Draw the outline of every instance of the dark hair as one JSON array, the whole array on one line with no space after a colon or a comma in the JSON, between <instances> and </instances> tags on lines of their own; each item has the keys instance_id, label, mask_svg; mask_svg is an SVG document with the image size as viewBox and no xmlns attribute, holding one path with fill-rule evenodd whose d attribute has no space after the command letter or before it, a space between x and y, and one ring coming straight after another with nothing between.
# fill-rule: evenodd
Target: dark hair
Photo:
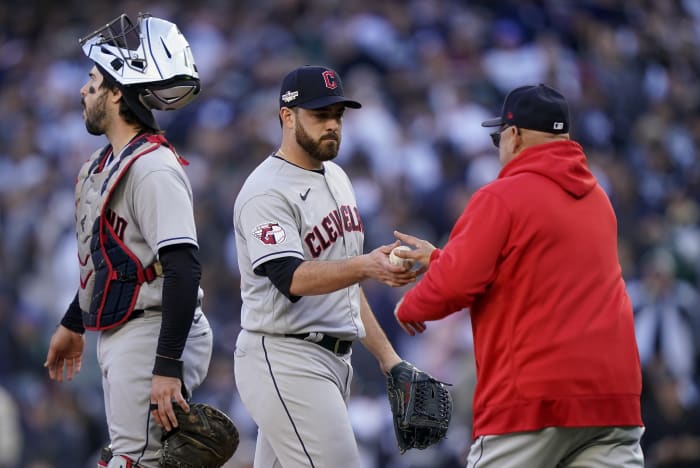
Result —
<instances>
[{"instance_id":1,"label":"dark hair","mask_svg":"<svg viewBox=\"0 0 700 468\"><path fill-rule=\"evenodd\" d=\"M145 130L154 133L164 133L163 131L152 127L139 118L136 114L126 102L125 93L126 91L113 79L106 73L102 72L103 78L100 88L104 88L114 92L119 91L123 94L119 104L119 115L126 123L137 126L142 130Z\"/></svg>"},{"instance_id":2,"label":"dark hair","mask_svg":"<svg viewBox=\"0 0 700 468\"><path fill-rule=\"evenodd\" d=\"M119 114L128 124L137 125L145 129L150 128L142 122L127 105L124 99L121 99L119 107ZM113 92L121 91L121 88L116 84L107 79L103 79L102 83L100 86L101 88L105 88Z\"/></svg>"}]
</instances>

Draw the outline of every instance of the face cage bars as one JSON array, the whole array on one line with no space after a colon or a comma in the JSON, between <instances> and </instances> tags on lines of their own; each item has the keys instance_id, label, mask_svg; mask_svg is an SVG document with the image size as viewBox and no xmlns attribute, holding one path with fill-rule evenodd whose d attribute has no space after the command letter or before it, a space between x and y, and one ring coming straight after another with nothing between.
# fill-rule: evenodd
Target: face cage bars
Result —
<instances>
[{"instance_id":1,"label":"face cage bars","mask_svg":"<svg viewBox=\"0 0 700 468\"><path fill-rule=\"evenodd\" d=\"M122 14L102 27L87 35L78 39L79 44L83 46L90 40L96 36L102 38L90 47L108 44L117 48L121 58L117 56L111 64L114 70L119 70L124 64L133 70L139 72L143 72L147 64L147 60L142 40L140 36L141 32L141 25L144 19L151 17L152 15L148 13L139 13L135 26L126 14ZM124 50L134 51L136 52L141 48L141 54L135 53L133 58L124 55ZM103 48L103 52L112 54L112 52Z\"/></svg>"}]
</instances>

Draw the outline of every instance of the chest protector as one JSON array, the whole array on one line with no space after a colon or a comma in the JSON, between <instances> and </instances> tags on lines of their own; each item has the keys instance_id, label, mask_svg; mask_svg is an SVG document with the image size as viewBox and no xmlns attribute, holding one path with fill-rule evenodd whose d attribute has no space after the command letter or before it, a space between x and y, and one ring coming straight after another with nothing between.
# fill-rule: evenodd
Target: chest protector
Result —
<instances>
[{"instance_id":1,"label":"chest protector","mask_svg":"<svg viewBox=\"0 0 700 468\"><path fill-rule=\"evenodd\" d=\"M88 330L106 330L122 324L128 320L134 309L141 285L145 282L150 282L162 275L162 269L157 261L145 268L139 259L117 235L106 213L110 199L120 181L137 159L164 145L172 148L162 135L144 134L135 138L109 168L104 168L105 162L112 149L110 145L95 153L82 167L76 185L76 226L80 272L79 304L83 314L83 325ZM173 150L175 157L179 158Z\"/></svg>"}]
</instances>

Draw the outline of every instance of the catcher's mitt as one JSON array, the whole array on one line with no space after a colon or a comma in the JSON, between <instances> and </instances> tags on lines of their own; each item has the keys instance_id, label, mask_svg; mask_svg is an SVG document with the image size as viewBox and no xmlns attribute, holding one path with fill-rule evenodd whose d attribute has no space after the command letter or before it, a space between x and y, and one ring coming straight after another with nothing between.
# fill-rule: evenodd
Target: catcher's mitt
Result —
<instances>
[{"instance_id":1,"label":"catcher's mitt","mask_svg":"<svg viewBox=\"0 0 700 468\"><path fill-rule=\"evenodd\" d=\"M448 429L452 410L452 398L444 383L436 380L428 374L418 369L406 361L401 361L392 368L387 378L387 384L388 396L393 416L393 423L399 448L401 453L412 448L424 449L444 438Z\"/></svg>"},{"instance_id":2,"label":"catcher's mitt","mask_svg":"<svg viewBox=\"0 0 700 468\"><path fill-rule=\"evenodd\" d=\"M219 468L233 455L239 444L239 434L237 428L229 417L217 409L204 403L190 404L190 412L186 413L177 405L173 405L179 427L163 434L160 462L162 468Z\"/></svg>"}]
</instances>

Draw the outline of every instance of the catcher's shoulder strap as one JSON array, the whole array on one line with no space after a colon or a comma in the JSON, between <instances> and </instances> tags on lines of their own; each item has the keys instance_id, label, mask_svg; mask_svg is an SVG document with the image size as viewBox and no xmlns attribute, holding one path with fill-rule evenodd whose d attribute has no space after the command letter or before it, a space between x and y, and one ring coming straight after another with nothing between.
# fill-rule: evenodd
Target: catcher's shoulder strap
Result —
<instances>
[{"instance_id":1,"label":"catcher's shoulder strap","mask_svg":"<svg viewBox=\"0 0 700 468\"><path fill-rule=\"evenodd\" d=\"M109 174L105 177L99 190L99 215L94 220L90 242L90 256L94 278L90 297L88 310L83 310L83 323L87 330L106 330L122 324L128 320L134 309L141 285L145 282L151 282L162 275L162 265L157 261L144 267L139 259L126 245L117 231L113 218L115 214L107 209L110 199L118 185L134 162L143 156L155 150L162 145L172 148L162 135L143 134L136 137L121 153L117 162L109 168ZM104 153L102 158L96 158L100 166L104 164ZM95 161L91 166L95 169Z\"/></svg>"}]
</instances>

